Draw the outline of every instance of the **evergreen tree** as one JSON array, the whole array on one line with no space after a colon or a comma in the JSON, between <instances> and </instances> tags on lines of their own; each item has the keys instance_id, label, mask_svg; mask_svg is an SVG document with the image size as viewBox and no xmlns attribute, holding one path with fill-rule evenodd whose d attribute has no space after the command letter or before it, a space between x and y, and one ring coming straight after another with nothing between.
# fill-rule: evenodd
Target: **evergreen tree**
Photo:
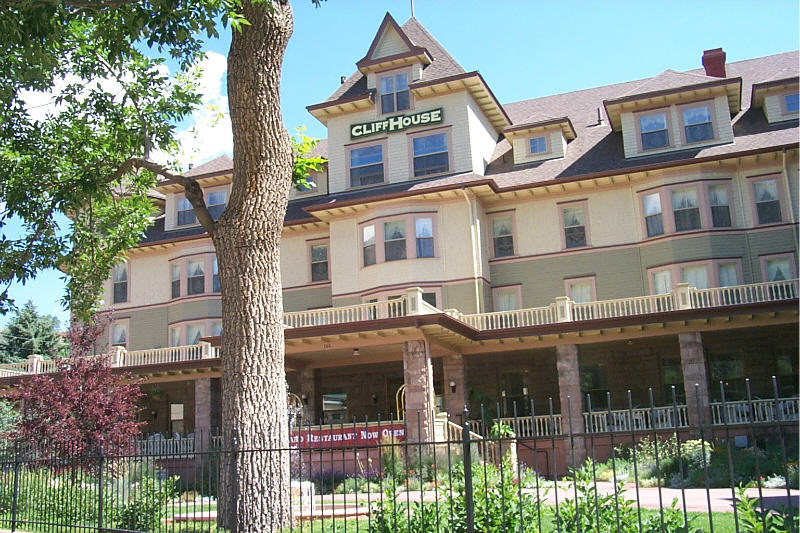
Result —
<instances>
[{"instance_id":1,"label":"evergreen tree","mask_svg":"<svg viewBox=\"0 0 800 533\"><path fill-rule=\"evenodd\" d=\"M30 355L37 354L47 358L67 356L68 350L68 344L59 332L59 320L53 316L39 314L32 302L28 301L23 307L17 310L16 314L9 323L6 329L0 336L0 363L7 363L21 361L27 359Z\"/></svg>"}]
</instances>

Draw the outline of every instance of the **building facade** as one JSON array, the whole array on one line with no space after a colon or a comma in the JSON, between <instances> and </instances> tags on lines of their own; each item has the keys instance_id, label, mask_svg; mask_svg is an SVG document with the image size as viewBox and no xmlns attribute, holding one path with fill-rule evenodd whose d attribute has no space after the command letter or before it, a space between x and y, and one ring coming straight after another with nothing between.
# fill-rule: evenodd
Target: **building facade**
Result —
<instances>
[{"instance_id":1,"label":"building facade","mask_svg":"<svg viewBox=\"0 0 800 533\"><path fill-rule=\"evenodd\" d=\"M756 397L772 396L771 376L777 376L780 397L797 396L798 53L793 52L727 64L722 49L704 51L701 68L501 105L479 72L466 72L415 18L400 26L388 13L354 71L327 100L307 108L329 131L316 150L328 160L324 172L313 176L315 187L292 193L281 246L288 385L310 421L335 422L399 418L421 422L410 438L431 438L437 412L459 422L466 404L474 414L482 403L491 407L491 416L536 415L552 411L570 416L575 430L584 429L586 409L626 408L629 389L634 406L647 406L651 387L656 405L671 405L673 386L688 418L713 417L722 382L728 400L743 400L748 376ZM185 434L220 426L219 341L222 330L219 281L214 250L177 183L162 182L163 210L142 242L112 274L104 302L113 315L108 337L120 364L146 377L148 431ZM217 216L225 209L233 162L222 156L188 172L203 187L211 214Z\"/></svg>"}]
</instances>

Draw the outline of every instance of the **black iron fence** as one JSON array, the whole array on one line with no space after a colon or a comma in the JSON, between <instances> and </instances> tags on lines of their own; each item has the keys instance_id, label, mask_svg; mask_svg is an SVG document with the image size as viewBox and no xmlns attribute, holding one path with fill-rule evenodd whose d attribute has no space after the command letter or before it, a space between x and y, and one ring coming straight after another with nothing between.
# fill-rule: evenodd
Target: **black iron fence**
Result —
<instances>
[{"instance_id":1,"label":"black iron fence","mask_svg":"<svg viewBox=\"0 0 800 533\"><path fill-rule=\"evenodd\" d=\"M712 424L708 406L700 402L683 417L673 391L672 406L648 406L654 420L658 409L672 410L674 415L644 429L634 424L594 423L599 419L618 421L621 405L595 410L588 396L583 407L590 416L572 419L571 397L563 410L560 433L537 434L537 417L545 416L557 427L552 400L543 409L533 404L526 406L527 417L491 418L489 409L463 414L464 425L454 424L445 417L435 417L433 422L382 420L292 428L290 446L283 449L249 449L213 436L196 435L190 444L139 442L129 450L99 451L77 455L45 445L8 444L0 450L0 527L16 531L136 531L173 532L234 531L219 524L223 511L220 476L243 464L255 464L267 457L289 464L290 480L283 480L289 506L284 511L285 532L446 532L727 531L798 531L798 420L787 415L776 389L771 416L763 416L764 407L749 396L750 414L740 413L729 421L722 387L722 420ZM228 506L226 525L254 509ZM248 501L251 508L270 502ZM632 416L634 408L628 394L627 407ZM517 429L525 427L530 434L521 437ZM421 434L428 442L411 441Z\"/></svg>"}]
</instances>

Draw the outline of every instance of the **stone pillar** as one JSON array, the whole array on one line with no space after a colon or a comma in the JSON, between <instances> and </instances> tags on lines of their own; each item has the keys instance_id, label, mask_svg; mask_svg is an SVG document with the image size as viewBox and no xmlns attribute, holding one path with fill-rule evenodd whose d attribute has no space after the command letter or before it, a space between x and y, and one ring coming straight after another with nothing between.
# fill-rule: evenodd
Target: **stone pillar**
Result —
<instances>
[{"instance_id":1,"label":"stone pillar","mask_svg":"<svg viewBox=\"0 0 800 533\"><path fill-rule=\"evenodd\" d=\"M445 410L449 415L452 421L459 424L463 424L463 413L467 399L467 388L465 367L462 355L452 355L443 358L443 380L444 406Z\"/></svg>"},{"instance_id":2,"label":"stone pillar","mask_svg":"<svg viewBox=\"0 0 800 533\"><path fill-rule=\"evenodd\" d=\"M699 332L691 332L678 334L680 348L681 362L686 398L688 423L694 428L711 423L711 414L709 402L709 388L705 357L701 336ZM697 390L694 385L698 385Z\"/></svg>"},{"instance_id":3,"label":"stone pillar","mask_svg":"<svg viewBox=\"0 0 800 533\"><path fill-rule=\"evenodd\" d=\"M211 439L211 379L209 378L202 378L194 380L194 428L196 448L203 450L208 449Z\"/></svg>"},{"instance_id":4,"label":"stone pillar","mask_svg":"<svg viewBox=\"0 0 800 533\"><path fill-rule=\"evenodd\" d=\"M299 387L301 400L303 401L303 423L313 425L319 423L317 405L316 382L316 373L314 369L305 369L298 372Z\"/></svg>"},{"instance_id":5,"label":"stone pillar","mask_svg":"<svg viewBox=\"0 0 800 533\"><path fill-rule=\"evenodd\" d=\"M579 466L586 457L585 439L581 436L569 437L570 433L575 434L584 434L584 422L582 410L582 395L577 345L565 344L556 347L557 359L557 367L562 424L562 431L565 436L565 462L572 465L573 455L575 463L571 466Z\"/></svg>"},{"instance_id":6,"label":"stone pillar","mask_svg":"<svg viewBox=\"0 0 800 533\"><path fill-rule=\"evenodd\" d=\"M404 381L406 386L405 393L405 415L407 430L406 438L411 442L429 442L434 440L434 394L432 365L427 343L421 340L414 340L403 343Z\"/></svg>"}]
</instances>

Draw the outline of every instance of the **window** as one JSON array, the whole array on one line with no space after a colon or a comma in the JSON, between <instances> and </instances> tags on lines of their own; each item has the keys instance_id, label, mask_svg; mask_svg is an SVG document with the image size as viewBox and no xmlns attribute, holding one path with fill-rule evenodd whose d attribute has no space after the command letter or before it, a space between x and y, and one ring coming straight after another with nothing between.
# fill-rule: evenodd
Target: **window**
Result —
<instances>
[{"instance_id":1,"label":"window","mask_svg":"<svg viewBox=\"0 0 800 533\"><path fill-rule=\"evenodd\" d=\"M669 270L663 270L652 273L652 275L654 294L666 294L671 292L672 288L671 274Z\"/></svg>"},{"instance_id":2,"label":"window","mask_svg":"<svg viewBox=\"0 0 800 533\"><path fill-rule=\"evenodd\" d=\"M204 293L205 287L204 289L205 278L203 260L189 260L187 266L188 275L187 280L187 294L191 295Z\"/></svg>"},{"instance_id":3,"label":"window","mask_svg":"<svg viewBox=\"0 0 800 533\"><path fill-rule=\"evenodd\" d=\"M680 358L670 358L668 359L662 359L661 363L664 388L663 402L667 404L671 403L673 399L672 392L672 387L675 386L675 399L678 404L685 403L685 390L681 362Z\"/></svg>"},{"instance_id":4,"label":"window","mask_svg":"<svg viewBox=\"0 0 800 533\"><path fill-rule=\"evenodd\" d=\"M127 263L123 262L114 266L113 273L113 303L120 303L128 301L128 268Z\"/></svg>"},{"instance_id":5,"label":"window","mask_svg":"<svg viewBox=\"0 0 800 533\"><path fill-rule=\"evenodd\" d=\"M112 346L119 346L126 347L127 343L127 323L115 323L112 328L111 342Z\"/></svg>"},{"instance_id":6,"label":"window","mask_svg":"<svg viewBox=\"0 0 800 533\"><path fill-rule=\"evenodd\" d=\"M493 245L494 253L494 257L505 257L514 255L514 248L511 216L497 217L492 219Z\"/></svg>"},{"instance_id":7,"label":"window","mask_svg":"<svg viewBox=\"0 0 800 533\"><path fill-rule=\"evenodd\" d=\"M381 183L384 181L383 144L372 144L374 145L350 149L349 155L350 163L350 187L356 187Z\"/></svg>"},{"instance_id":8,"label":"window","mask_svg":"<svg viewBox=\"0 0 800 533\"><path fill-rule=\"evenodd\" d=\"M180 403L170 403L170 430L172 433L171 438L180 438L184 431L184 404Z\"/></svg>"},{"instance_id":9,"label":"window","mask_svg":"<svg viewBox=\"0 0 800 533\"><path fill-rule=\"evenodd\" d=\"M708 190L712 222L713 227L729 227L732 225L731 220L728 193L728 187L725 185L711 185Z\"/></svg>"},{"instance_id":10,"label":"window","mask_svg":"<svg viewBox=\"0 0 800 533\"><path fill-rule=\"evenodd\" d=\"M416 254L416 258L423 258L434 257L433 225L432 218L424 218L415 219Z\"/></svg>"},{"instance_id":11,"label":"window","mask_svg":"<svg viewBox=\"0 0 800 533\"><path fill-rule=\"evenodd\" d=\"M543 136L538 137L534 137L529 140L529 146L530 154L539 154L547 152L547 139Z\"/></svg>"},{"instance_id":12,"label":"window","mask_svg":"<svg viewBox=\"0 0 800 533\"><path fill-rule=\"evenodd\" d=\"M428 293L423 293L422 296L422 300L434 307L437 307L437 300L436 293L430 292Z\"/></svg>"},{"instance_id":13,"label":"window","mask_svg":"<svg viewBox=\"0 0 800 533\"><path fill-rule=\"evenodd\" d=\"M562 216L564 229L565 247L570 248L583 247L587 245L586 232L584 218L584 206L572 206L562 208Z\"/></svg>"},{"instance_id":14,"label":"window","mask_svg":"<svg viewBox=\"0 0 800 533\"><path fill-rule=\"evenodd\" d=\"M567 280L568 295L571 300L577 303L591 302L595 299L594 294L593 279L581 279L579 280Z\"/></svg>"},{"instance_id":15,"label":"window","mask_svg":"<svg viewBox=\"0 0 800 533\"><path fill-rule=\"evenodd\" d=\"M225 190L210 191L207 196L207 208L213 220L218 220L222 214L226 207L226 197L227 195Z\"/></svg>"},{"instance_id":16,"label":"window","mask_svg":"<svg viewBox=\"0 0 800 533\"><path fill-rule=\"evenodd\" d=\"M212 292L216 293L221 292L221 286L219 276L218 261L216 255L212 259Z\"/></svg>"},{"instance_id":17,"label":"window","mask_svg":"<svg viewBox=\"0 0 800 533\"><path fill-rule=\"evenodd\" d=\"M639 116L639 121L641 140L641 146L642 150L661 148L669 146L668 124L665 112Z\"/></svg>"},{"instance_id":18,"label":"window","mask_svg":"<svg viewBox=\"0 0 800 533\"><path fill-rule=\"evenodd\" d=\"M783 96L784 109L786 114L791 113L797 113L800 109L800 95L797 93L790 93Z\"/></svg>"},{"instance_id":19,"label":"window","mask_svg":"<svg viewBox=\"0 0 800 533\"><path fill-rule=\"evenodd\" d=\"M784 281L792 278L792 272L789 258L775 258L773 259L765 259L764 263L765 274L767 282Z\"/></svg>"},{"instance_id":20,"label":"window","mask_svg":"<svg viewBox=\"0 0 800 533\"><path fill-rule=\"evenodd\" d=\"M384 243L385 261L390 261L406 259L406 244L405 240L406 236L405 225L405 221L397 221L393 222L388 222L384 223Z\"/></svg>"},{"instance_id":21,"label":"window","mask_svg":"<svg viewBox=\"0 0 800 533\"><path fill-rule=\"evenodd\" d=\"M599 408L607 408L607 401L609 389L608 384L607 370L604 366L598 365L587 365L580 368L581 380L581 388L584 394L590 397L592 409Z\"/></svg>"},{"instance_id":22,"label":"window","mask_svg":"<svg viewBox=\"0 0 800 533\"><path fill-rule=\"evenodd\" d=\"M188 199L182 196L178 198L177 205L177 225L180 226L194 224L196 223L196 217L192 206Z\"/></svg>"},{"instance_id":23,"label":"window","mask_svg":"<svg viewBox=\"0 0 800 533\"><path fill-rule=\"evenodd\" d=\"M376 252L375 229L375 225L370 225L362 228L362 240L363 262L364 266L372 265L376 263Z\"/></svg>"},{"instance_id":24,"label":"window","mask_svg":"<svg viewBox=\"0 0 800 533\"><path fill-rule=\"evenodd\" d=\"M739 285L738 266L736 262L728 262L724 263L719 263L717 267L718 268L719 284L720 287L726 287Z\"/></svg>"},{"instance_id":25,"label":"window","mask_svg":"<svg viewBox=\"0 0 800 533\"><path fill-rule=\"evenodd\" d=\"M298 185L297 191L300 193L308 192L316 189L317 187L316 178L316 174L310 173L305 179L305 183L301 185Z\"/></svg>"},{"instance_id":26,"label":"window","mask_svg":"<svg viewBox=\"0 0 800 533\"><path fill-rule=\"evenodd\" d=\"M710 106L708 105L703 105L681 109L684 129L685 140L687 144L697 142L713 139L714 137Z\"/></svg>"},{"instance_id":27,"label":"window","mask_svg":"<svg viewBox=\"0 0 800 533\"><path fill-rule=\"evenodd\" d=\"M186 341L188 345L194 345L199 343L201 338L205 336L204 333L204 326L201 324L191 324L187 326L186 333Z\"/></svg>"},{"instance_id":28,"label":"window","mask_svg":"<svg viewBox=\"0 0 800 533\"><path fill-rule=\"evenodd\" d=\"M741 355L726 355L717 357L712 356L710 362L710 366L712 382L718 384L722 380L724 388L726 401L735 401L744 399L746 395L743 359ZM711 395L716 399L720 399L720 388L717 386L712 388Z\"/></svg>"},{"instance_id":29,"label":"window","mask_svg":"<svg viewBox=\"0 0 800 533\"><path fill-rule=\"evenodd\" d=\"M211 336L217 337L222 335L222 322L218 320L219 321L213 321L211 324Z\"/></svg>"},{"instance_id":30,"label":"window","mask_svg":"<svg viewBox=\"0 0 800 533\"><path fill-rule=\"evenodd\" d=\"M170 334L169 347L175 347L180 346L180 327L170 327Z\"/></svg>"},{"instance_id":31,"label":"window","mask_svg":"<svg viewBox=\"0 0 800 533\"><path fill-rule=\"evenodd\" d=\"M449 169L449 156L447 144L447 134L443 132L431 135L416 137L412 138L413 161L414 177L422 176L447 172Z\"/></svg>"},{"instance_id":32,"label":"window","mask_svg":"<svg viewBox=\"0 0 800 533\"><path fill-rule=\"evenodd\" d=\"M513 287L506 287L494 289L493 293L494 303L494 310L498 312L516 310L520 308L520 289L517 285Z\"/></svg>"},{"instance_id":33,"label":"window","mask_svg":"<svg viewBox=\"0 0 800 533\"><path fill-rule=\"evenodd\" d=\"M177 264L170 265L171 283L171 298L176 298L180 297L181 288L180 284L181 270L181 266Z\"/></svg>"},{"instance_id":34,"label":"window","mask_svg":"<svg viewBox=\"0 0 800 533\"><path fill-rule=\"evenodd\" d=\"M322 394L323 424L343 423L347 421L347 393L340 392Z\"/></svg>"},{"instance_id":35,"label":"window","mask_svg":"<svg viewBox=\"0 0 800 533\"><path fill-rule=\"evenodd\" d=\"M777 183L775 179L765 179L753 183L753 188L755 200L756 212L758 224L764 224L781 222L782 218L779 198L778 193Z\"/></svg>"},{"instance_id":36,"label":"window","mask_svg":"<svg viewBox=\"0 0 800 533\"><path fill-rule=\"evenodd\" d=\"M643 196L643 203L647 236L650 237L663 234L664 232L660 193L654 193Z\"/></svg>"},{"instance_id":37,"label":"window","mask_svg":"<svg viewBox=\"0 0 800 533\"><path fill-rule=\"evenodd\" d=\"M688 266L680 268L682 282L687 283L692 287L699 289L705 289L709 288L707 267L702 265L697 266Z\"/></svg>"},{"instance_id":38,"label":"window","mask_svg":"<svg viewBox=\"0 0 800 533\"><path fill-rule=\"evenodd\" d=\"M381 113L385 114L397 111L406 110L410 108L409 76L409 72L401 72L380 77L381 109Z\"/></svg>"},{"instance_id":39,"label":"window","mask_svg":"<svg viewBox=\"0 0 800 533\"><path fill-rule=\"evenodd\" d=\"M688 188L674 189L671 192L673 211L675 219L675 227L676 231L684 231L700 229L701 225L700 212L697 200L697 191L695 187Z\"/></svg>"},{"instance_id":40,"label":"window","mask_svg":"<svg viewBox=\"0 0 800 533\"><path fill-rule=\"evenodd\" d=\"M319 244L310 246L311 258L311 282L324 281L329 280L328 263L328 244Z\"/></svg>"}]
</instances>

